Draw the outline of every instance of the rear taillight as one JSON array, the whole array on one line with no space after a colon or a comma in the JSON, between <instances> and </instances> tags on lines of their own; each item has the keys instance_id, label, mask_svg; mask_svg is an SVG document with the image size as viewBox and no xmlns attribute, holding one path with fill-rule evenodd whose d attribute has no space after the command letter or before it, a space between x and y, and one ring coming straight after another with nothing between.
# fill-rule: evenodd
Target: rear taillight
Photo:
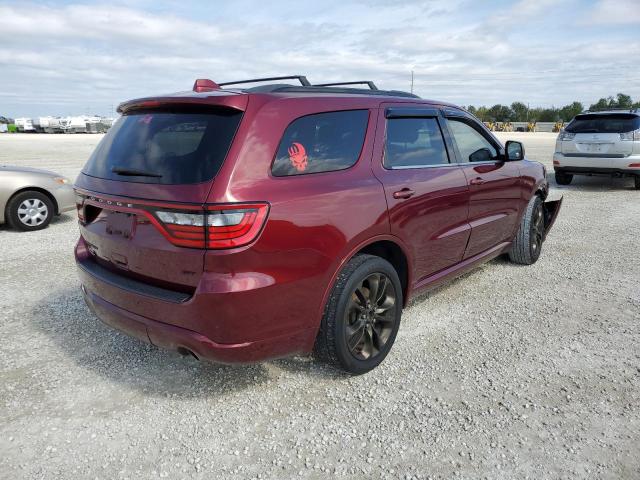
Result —
<instances>
[{"instance_id":1,"label":"rear taillight","mask_svg":"<svg viewBox=\"0 0 640 480\"><path fill-rule=\"evenodd\" d=\"M158 210L153 213L158 221L156 225L170 242L178 246L197 248L221 249L239 247L249 244L255 239L262 228L268 212L268 205L264 203L254 204L210 205L203 211L184 211Z\"/></svg>"},{"instance_id":2,"label":"rear taillight","mask_svg":"<svg viewBox=\"0 0 640 480\"><path fill-rule=\"evenodd\" d=\"M208 248L230 248L245 245L251 242L257 236L263 225L267 214L268 206L265 204L253 204L251 205L243 205L242 208L231 208L227 206L209 206L207 213L207 244Z\"/></svg>"},{"instance_id":3,"label":"rear taillight","mask_svg":"<svg viewBox=\"0 0 640 480\"><path fill-rule=\"evenodd\" d=\"M561 131L558 137L558 141L570 141L574 139L575 135L575 133L573 133L565 131Z\"/></svg>"},{"instance_id":4,"label":"rear taillight","mask_svg":"<svg viewBox=\"0 0 640 480\"><path fill-rule=\"evenodd\" d=\"M200 211L192 212L156 211L155 214L160 221L162 225L157 225L168 240L175 245L180 246L196 248L205 248L205 243L204 212Z\"/></svg>"},{"instance_id":5,"label":"rear taillight","mask_svg":"<svg viewBox=\"0 0 640 480\"><path fill-rule=\"evenodd\" d=\"M633 163L629 164L629 167L632 168L640 168L640 163Z\"/></svg>"},{"instance_id":6,"label":"rear taillight","mask_svg":"<svg viewBox=\"0 0 640 480\"><path fill-rule=\"evenodd\" d=\"M639 129L632 131L628 132L620 133L620 139L624 141L640 141L640 129Z\"/></svg>"}]
</instances>

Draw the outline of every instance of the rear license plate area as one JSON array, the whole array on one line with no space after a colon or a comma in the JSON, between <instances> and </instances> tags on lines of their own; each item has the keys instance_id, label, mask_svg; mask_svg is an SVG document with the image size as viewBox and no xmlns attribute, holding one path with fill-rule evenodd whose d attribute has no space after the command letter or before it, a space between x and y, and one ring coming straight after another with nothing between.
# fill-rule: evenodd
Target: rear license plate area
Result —
<instances>
[{"instance_id":1,"label":"rear license plate area","mask_svg":"<svg viewBox=\"0 0 640 480\"><path fill-rule=\"evenodd\" d=\"M118 235L128 239L132 237L134 230L135 220L136 216L134 214L114 211L108 214L106 220L106 233L112 235Z\"/></svg>"},{"instance_id":2,"label":"rear license plate area","mask_svg":"<svg viewBox=\"0 0 640 480\"><path fill-rule=\"evenodd\" d=\"M594 143L590 144L584 144L584 151L587 153L602 153L608 151L608 146L609 148L610 144L602 143Z\"/></svg>"},{"instance_id":3,"label":"rear license plate area","mask_svg":"<svg viewBox=\"0 0 640 480\"><path fill-rule=\"evenodd\" d=\"M600 150L600 145L598 144L584 144L583 149L585 153L598 153Z\"/></svg>"}]
</instances>

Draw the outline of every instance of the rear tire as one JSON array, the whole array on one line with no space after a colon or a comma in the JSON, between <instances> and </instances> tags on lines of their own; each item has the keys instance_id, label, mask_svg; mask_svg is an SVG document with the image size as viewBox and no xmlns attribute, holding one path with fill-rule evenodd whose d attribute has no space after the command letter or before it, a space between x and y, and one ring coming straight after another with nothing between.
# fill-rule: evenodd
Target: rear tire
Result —
<instances>
[{"instance_id":1,"label":"rear tire","mask_svg":"<svg viewBox=\"0 0 640 480\"><path fill-rule=\"evenodd\" d=\"M568 185L572 182L573 176L572 174L569 174L561 172L555 172L555 179L557 184L560 185Z\"/></svg>"},{"instance_id":2,"label":"rear tire","mask_svg":"<svg viewBox=\"0 0 640 480\"><path fill-rule=\"evenodd\" d=\"M536 195L530 201L524 214L518 231L515 238L512 243L511 248L508 254L511 261L518 264L530 265L536 262L540 255L543 241L545 220L542 199Z\"/></svg>"},{"instance_id":3,"label":"rear tire","mask_svg":"<svg viewBox=\"0 0 640 480\"><path fill-rule=\"evenodd\" d=\"M402 290L398 274L392 265L381 257L359 254L348 262L339 274L327 302L314 348L314 354L317 358L342 371L355 375L366 373L379 365L388 354L393 344L399 328L403 302Z\"/></svg>"},{"instance_id":4,"label":"rear tire","mask_svg":"<svg viewBox=\"0 0 640 480\"><path fill-rule=\"evenodd\" d=\"M634 177L634 185L636 190L640 190L640 175L638 175Z\"/></svg>"},{"instance_id":5,"label":"rear tire","mask_svg":"<svg viewBox=\"0 0 640 480\"><path fill-rule=\"evenodd\" d=\"M15 229L25 231L32 231L44 229L48 226L55 212L54 204L48 196L38 191L24 191L11 198L6 207L6 216L9 224Z\"/></svg>"}]
</instances>

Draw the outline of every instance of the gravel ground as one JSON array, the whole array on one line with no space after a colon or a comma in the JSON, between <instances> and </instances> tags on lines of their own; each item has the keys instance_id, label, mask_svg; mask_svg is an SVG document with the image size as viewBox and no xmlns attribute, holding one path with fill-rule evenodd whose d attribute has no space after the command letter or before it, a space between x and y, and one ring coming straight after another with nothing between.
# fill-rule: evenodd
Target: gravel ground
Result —
<instances>
[{"instance_id":1,"label":"gravel ground","mask_svg":"<svg viewBox=\"0 0 640 480\"><path fill-rule=\"evenodd\" d=\"M401 329L391 354L380 368L362 377L347 378L302 357L249 366L228 367L200 362L148 346L100 324L83 304L71 252L78 233L73 216L63 215L44 231L22 235L0 226L1 263L0 280L0 478L318 478L462 478L475 479L640 478L640 264L637 251L640 228L640 192L633 191L631 181L584 177L568 187L553 186L553 192L565 194L564 207L536 265L519 268L500 258L417 300L405 310ZM100 136L0 135L0 162L52 168L73 178ZM524 142L529 156L550 166L555 134L508 134Z\"/></svg>"}]
</instances>

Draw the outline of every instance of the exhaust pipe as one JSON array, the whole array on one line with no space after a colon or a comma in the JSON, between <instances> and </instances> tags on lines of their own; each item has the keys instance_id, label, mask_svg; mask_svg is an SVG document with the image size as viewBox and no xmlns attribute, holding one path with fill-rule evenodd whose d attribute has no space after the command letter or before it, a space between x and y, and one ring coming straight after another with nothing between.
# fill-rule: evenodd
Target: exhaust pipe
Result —
<instances>
[{"instance_id":1,"label":"exhaust pipe","mask_svg":"<svg viewBox=\"0 0 640 480\"><path fill-rule=\"evenodd\" d=\"M197 360L199 360L198 356L192 351L189 349L185 347L178 347L177 350L178 353L183 356L191 356Z\"/></svg>"}]
</instances>

